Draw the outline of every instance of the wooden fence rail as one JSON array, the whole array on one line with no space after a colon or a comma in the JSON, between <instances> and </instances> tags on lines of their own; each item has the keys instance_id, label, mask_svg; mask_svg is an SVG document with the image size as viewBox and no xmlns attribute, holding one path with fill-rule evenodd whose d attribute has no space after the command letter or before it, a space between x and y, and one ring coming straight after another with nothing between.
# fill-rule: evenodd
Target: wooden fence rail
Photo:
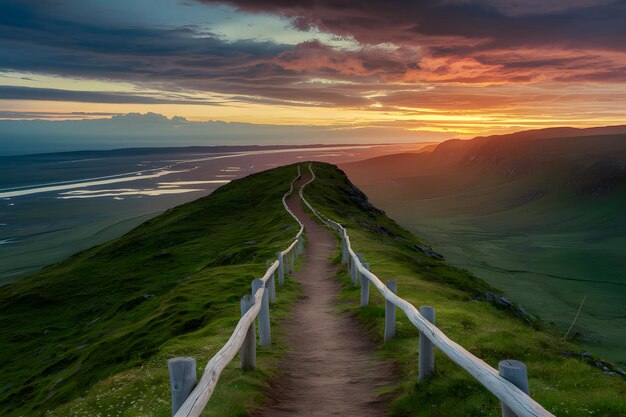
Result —
<instances>
[{"instance_id":1,"label":"wooden fence rail","mask_svg":"<svg viewBox=\"0 0 626 417\"><path fill-rule=\"evenodd\" d=\"M324 223L338 232L342 243L342 263L347 265L354 285L361 286L361 306L369 303L369 288L371 283L385 297L385 342L395 337L395 309L400 308L420 332L420 381L430 376L434 368L434 347L438 348L452 360L464 369L500 400L504 417L544 417L553 416L529 396L526 368L521 362L510 360L501 361L497 371L450 339L434 324L434 307L423 307L419 310L410 303L396 295L397 287L393 280L384 285L377 276L370 271L370 265L364 262L364 256L353 251L346 229L338 223L325 217L312 206L303 195L303 188L315 179L315 173L309 164L312 178L300 188L299 195L306 206ZM174 417L199 417L208 403L222 372L240 351L242 369L254 369L256 365L256 341L255 320L259 318L259 335L262 340L261 345L269 346L270 340L269 315L269 304L275 300L276 291L275 280L278 274L279 285L283 285L285 273L293 271L296 256L303 253L303 238L304 226L286 204L286 197L293 192L293 185L300 176L300 169L298 165L298 176L292 181L290 189L283 197L283 206L301 226L295 238L285 250L278 252L276 261L267 261L265 275L252 283L252 294L243 297L241 305L242 316L229 340L208 363L199 382L195 385L195 361L190 358L176 358L169 361Z\"/></svg>"},{"instance_id":2,"label":"wooden fence rail","mask_svg":"<svg viewBox=\"0 0 626 417\"><path fill-rule=\"evenodd\" d=\"M176 417L199 417L202 413L212 395L221 374L225 368L240 351L242 370L256 369L256 341L255 320L259 320L259 345L269 348L271 341L269 304L276 299L276 274L279 279L279 286L284 284L284 275L294 270L296 256L303 253L303 238L304 226L287 205L286 199L293 191L294 184L301 176L300 166L298 166L298 175L292 180L289 191L282 196L282 202L285 209L296 221L300 227L294 239L285 250L278 252L275 262L267 261L265 274L252 282L252 293L243 297L241 301L241 310L242 316L228 341L208 362L198 383L196 385L195 362L192 358L175 358L168 361L172 399L172 415Z\"/></svg>"},{"instance_id":3,"label":"wooden fence rail","mask_svg":"<svg viewBox=\"0 0 626 417\"><path fill-rule=\"evenodd\" d=\"M446 336L434 323L434 309L430 308L424 310L428 315L427 319L416 307L395 294L397 290L395 283L387 286L363 264L363 256L353 251L347 231L342 225L326 217L314 208L306 199L301 188L299 194L306 206L324 223L338 232L342 245L342 262L348 266L353 284L357 286L363 278L375 286L386 300L386 313L393 312L395 321L395 308L391 308L390 304L402 310L410 321L420 330L420 338L425 337L424 343L420 343L420 364L424 369L420 369L420 379L428 377L434 368L433 346L437 348L476 379L501 401L504 416L533 417L555 417L529 396L525 368L521 362L508 360L499 363L499 372ZM386 317L385 341L393 337L393 324L389 322L390 317ZM309 169L312 175L310 182L315 179L315 174L310 164ZM361 302L363 306L366 292L362 292Z\"/></svg>"}]
</instances>

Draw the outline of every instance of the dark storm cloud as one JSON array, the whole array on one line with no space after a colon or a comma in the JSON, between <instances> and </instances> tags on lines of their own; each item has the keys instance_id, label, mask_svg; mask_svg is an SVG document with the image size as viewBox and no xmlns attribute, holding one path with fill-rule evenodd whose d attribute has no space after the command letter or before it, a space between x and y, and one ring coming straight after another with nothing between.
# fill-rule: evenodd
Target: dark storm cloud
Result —
<instances>
[{"instance_id":1,"label":"dark storm cloud","mask_svg":"<svg viewBox=\"0 0 626 417\"><path fill-rule=\"evenodd\" d=\"M556 0L530 0L522 2L510 0L404 0L339 2L334 0L298 0L294 1L266 0L258 1L232 0L224 2L247 12L278 14L290 20L295 28L305 31L313 29L355 39L363 45L391 44L405 51L386 61L379 61L378 71L385 72L387 81L475 83L527 83L537 81L578 82L582 80L596 81L599 73L609 74L605 82L626 82L626 1ZM367 67L365 59L371 59L369 51L366 57L361 56L362 66ZM349 59L351 52L341 51L342 56ZM419 51L419 55L408 53L412 48ZM213 0L199 0L205 3L213 3ZM404 59L396 60L404 54Z\"/></svg>"},{"instance_id":2,"label":"dark storm cloud","mask_svg":"<svg viewBox=\"0 0 626 417\"><path fill-rule=\"evenodd\" d=\"M439 44L441 38L457 37L462 44L463 39L479 40L482 48L557 45L579 48L584 47L603 49L626 50L626 4L623 0L591 2L553 1L550 8L543 7L540 1L526 1L526 7L515 14L506 12L524 2L512 1L426 0L388 0L383 2L375 0L363 0L351 2L341 2L334 0L298 0L294 1L272 0L232 0L217 2L230 4L247 11L277 13L292 19L297 28L307 30L314 27L340 35L351 36L364 43L392 42L401 44L414 42L417 35L419 40ZM213 0L200 0L212 4Z\"/></svg>"},{"instance_id":3,"label":"dark storm cloud","mask_svg":"<svg viewBox=\"0 0 626 417\"><path fill-rule=\"evenodd\" d=\"M0 86L0 99L17 100L35 100L58 101L101 103L107 103L126 104L130 103L143 104L170 104L174 103L181 104L214 105L218 105L221 103L204 100L192 100L181 98L174 98L170 99L131 94L68 90L41 88L37 88L14 86Z\"/></svg>"},{"instance_id":4,"label":"dark storm cloud","mask_svg":"<svg viewBox=\"0 0 626 417\"><path fill-rule=\"evenodd\" d=\"M331 106L366 109L385 100L385 111L405 101L392 102L396 92L412 95L425 84L492 84L547 82L624 82L626 77L626 13L624 1L600 1L596 4L587 0L506 1L435 0L403 1L270 0L254 1L236 0L225 2L249 12L276 14L290 20L295 28L306 31L314 29L359 41L357 48L343 49L312 40L295 45L245 39L230 41L195 26L167 28L99 24L96 16L66 18L50 14L40 1L3 0L0 5L0 70L127 82L160 91L164 94L71 92L51 89L2 88L0 99L57 100L114 103L161 104L208 104L193 98L192 93L205 91L229 95L224 100L295 106ZM368 98L382 92L388 98L379 100Z\"/></svg>"},{"instance_id":5,"label":"dark storm cloud","mask_svg":"<svg viewBox=\"0 0 626 417\"><path fill-rule=\"evenodd\" d=\"M360 105L367 101L346 89L302 84L311 77L321 76L333 78L362 77L385 73L398 74L404 65L399 57L386 57L380 53L361 51L345 56L329 47L318 43L304 43L298 46L281 44L269 41L243 40L229 41L195 27L185 27L166 29L99 26L91 16L85 16L84 21L62 20L54 16L44 14L45 8L38 8L36 2L7 1L0 4L0 70L130 82L165 91L207 91L238 96L242 101L257 102L289 101L292 105ZM24 99L86 101L96 101L106 103L135 103L154 104L170 102L170 99L150 98L135 95L105 94L17 89L5 90L2 99ZM308 68L301 67L302 61L317 55L333 54L335 62ZM345 58L350 58L361 71L343 70L339 64ZM181 98L178 104L197 104L199 102Z\"/></svg>"},{"instance_id":6,"label":"dark storm cloud","mask_svg":"<svg viewBox=\"0 0 626 417\"><path fill-rule=\"evenodd\" d=\"M255 80L264 79L271 85L288 83L279 67L270 70L272 58L292 47L268 41L240 40L228 41L193 27L167 29L112 27L101 27L96 24L62 20L46 15L42 15L35 2L23 2L7 1L0 4L0 70L29 72L79 77L106 79L159 84L170 84L174 88L186 87L201 90L205 89L218 90L220 78L225 77L226 87L237 79ZM90 17L85 17L85 21L95 21Z\"/></svg>"}]
</instances>

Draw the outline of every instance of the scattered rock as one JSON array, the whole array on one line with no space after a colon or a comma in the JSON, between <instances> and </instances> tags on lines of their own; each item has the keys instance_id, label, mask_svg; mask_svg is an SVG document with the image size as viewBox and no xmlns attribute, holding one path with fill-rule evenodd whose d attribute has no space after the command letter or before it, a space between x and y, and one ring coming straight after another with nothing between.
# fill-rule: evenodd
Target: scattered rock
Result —
<instances>
[{"instance_id":1,"label":"scattered rock","mask_svg":"<svg viewBox=\"0 0 626 417\"><path fill-rule=\"evenodd\" d=\"M580 353L567 351L562 353L569 357L573 357L577 356L583 359L588 365L599 368L604 373L609 376L615 376L620 375L625 376L626 374L623 369L619 368L615 368L612 364L594 358L592 353L588 351L584 351Z\"/></svg>"},{"instance_id":2,"label":"scattered rock","mask_svg":"<svg viewBox=\"0 0 626 417\"><path fill-rule=\"evenodd\" d=\"M491 291L487 291L484 293L484 297L478 297L474 299L477 301L487 301L492 303L502 308L512 311L516 315L526 320L531 323L534 323L538 320L535 316L529 313L522 307L514 303L506 297Z\"/></svg>"},{"instance_id":3,"label":"scattered rock","mask_svg":"<svg viewBox=\"0 0 626 417\"><path fill-rule=\"evenodd\" d=\"M506 297L500 295L491 291L487 291L485 294L487 300L493 302L502 306L509 307L513 305L511 301Z\"/></svg>"},{"instance_id":4,"label":"scattered rock","mask_svg":"<svg viewBox=\"0 0 626 417\"><path fill-rule=\"evenodd\" d=\"M434 259L440 260L444 260L445 258L440 254L436 252L429 247L425 245L419 244L415 244L414 247L418 250Z\"/></svg>"},{"instance_id":5,"label":"scattered rock","mask_svg":"<svg viewBox=\"0 0 626 417\"><path fill-rule=\"evenodd\" d=\"M368 200L364 193L351 183L350 182L348 186L339 186L340 193L341 193L349 199L351 204L359 208L364 211L377 216L386 214L381 210L372 205Z\"/></svg>"},{"instance_id":6,"label":"scattered rock","mask_svg":"<svg viewBox=\"0 0 626 417\"><path fill-rule=\"evenodd\" d=\"M388 235L392 237L396 237L398 236L396 233L384 226L377 226L376 229L379 233L382 233Z\"/></svg>"}]
</instances>

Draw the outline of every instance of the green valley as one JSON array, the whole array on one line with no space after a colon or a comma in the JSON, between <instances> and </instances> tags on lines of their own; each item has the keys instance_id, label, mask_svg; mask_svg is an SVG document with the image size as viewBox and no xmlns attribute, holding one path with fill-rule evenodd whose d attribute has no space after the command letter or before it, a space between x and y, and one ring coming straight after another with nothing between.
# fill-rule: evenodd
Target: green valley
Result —
<instances>
[{"instance_id":1,"label":"green valley","mask_svg":"<svg viewBox=\"0 0 626 417\"><path fill-rule=\"evenodd\" d=\"M626 386L623 376L606 374L594 364L594 360L581 355L581 348L569 342L562 342L558 334L553 334L550 328L530 318L515 306L486 301L485 293L498 290L468 272L451 266L441 259L421 240L376 209L342 172L327 164L314 164L317 180L305 189L305 196L317 210L347 228L353 248L364 255L372 270L383 282L392 279L397 281L398 295L417 306L429 305L436 307L437 325L446 335L495 368L500 360L511 358L521 360L527 365L531 395L548 410L556 415L585 416L626 416L626 401L623 396ZM344 310L356 314L369 328L373 337L381 344L380 354L398 365L401 381L391 392L394 398L391 416L500 416L498 400L457 365L440 353L436 353L434 378L424 383L417 383L418 332L402 313L397 316L397 339L382 345L385 312L384 300L376 290L370 289L370 303L366 308L359 307L360 288L354 288L344 267L337 276L345 284L341 296ZM338 250L336 260L341 260Z\"/></svg>"},{"instance_id":2,"label":"green valley","mask_svg":"<svg viewBox=\"0 0 626 417\"><path fill-rule=\"evenodd\" d=\"M626 161L626 135L610 133L618 128L608 130L594 129L589 132L573 129L523 132L511 135L445 142L430 153L393 155L342 166L352 180L366 191L374 203L403 225L426 239L453 264L471 271L503 291L511 298L545 321L556 324L563 337L581 307L581 312L569 335L588 350L622 366L626 364L625 345L626 308L623 301L626 296Z\"/></svg>"}]
</instances>

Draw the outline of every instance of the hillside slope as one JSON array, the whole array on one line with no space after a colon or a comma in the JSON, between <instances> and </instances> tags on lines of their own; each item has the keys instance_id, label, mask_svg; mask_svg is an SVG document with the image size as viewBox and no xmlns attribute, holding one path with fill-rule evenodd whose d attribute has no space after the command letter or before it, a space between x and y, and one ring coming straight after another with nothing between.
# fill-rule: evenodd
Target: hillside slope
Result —
<instances>
[{"instance_id":1,"label":"hillside slope","mask_svg":"<svg viewBox=\"0 0 626 417\"><path fill-rule=\"evenodd\" d=\"M582 313L571 334L590 349L622 365L626 364L625 345L626 310L622 301L626 295L626 283L623 272L626 267L626 138L625 127L578 129L552 129L442 143L433 152L416 155L398 154L341 166L353 181L365 190L374 202L402 224L426 238L454 264L469 269L546 319L562 327L564 334L585 296Z\"/></svg>"},{"instance_id":2,"label":"hillside slope","mask_svg":"<svg viewBox=\"0 0 626 417\"><path fill-rule=\"evenodd\" d=\"M94 415L171 416L166 360L176 356L197 357L199 372L227 339L239 318L239 299L250 290L250 281L265 271L265 262L296 235L297 225L279 203L297 169L292 165L256 174L228 184L206 198L177 207L148 222L123 237L84 252L10 286L0 287L0 340L3 347L0 358L4 386L0 402L0 415L90 416ZM354 246L365 255L380 278L398 280L399 294L416 305L436 305L438 325L452 338L492 365L509 356L526 361L529 367L532 395L555 413L573 415L626 416L623 379L606 375L594 366L592 358L573 353L577 348L535 328L538 324L524 312L504 302L495 289L469 273L450 266L425 243L384 215L336 167L326 164L314 164L318 179L307 188L307 196L319 209L348 226ZM393 392L394 398L393 416L500 415L497 401L459 368L438 356L436 378L429 383L416 385L417 332L399 313L396 340L382 348L381 354L397 362L403 382ZM276 370L276 358L285 352L278 323L298 296L298 286L291 280L277 290L279 303L272 306L272 334L277 336L270 351L258 349L258 371L241 373L236 362L227 368L204 415L214 417L240 417L263 400L262 391ZM357 311L379 342L384 309L380 297L372 293L372 304L364 310L356 307L356 291L347 286L340 296L348 310ZM338 278L348 280L344 270Z\"/></svg>"},{"instance_id":3,"label":"hillside slope","mask_svg":"<svg viewBox=\"0 0 626 417\"><path fill-rule=\"evenodd\" d=\"M493 292L489 285L466 271L451 267L417 237L401 227L369 202L364 194L351 183L344 173L327 164L315 163L314 168L317 178L305 191L305 196L317 210L346 227L355 251L363 253L373 272L383 281L396 280L399 295L416 306L435 306L437 325L449 337L495 368L500 360L512 358L525 362L528 368L531 396L557 416L626 416L625 380L615 372L610 374L597 367L596 360L581 354L580 348L559 338L527 314ZM372 334L381 344L381 355L398 363L402 381L393 394L396 399L391 410L391 416L501 416L498 400L458 366L436 351L435 376L426 382L417 383L418 334L415 328L402 313L398 313L396 326L397 338L390 343L382 344L384 324L384 300L375 289L370 289L370 304L364 308L359 307L360 289L353 287L346 271L343 267L338 277L345 283L341 296L346 310L353 312L371 328ZM341 258L338 250L336 261Z\"/></svg>"},{"instance_id":4,"label":"hillside slope","mask_svg":"<svg viewBox=\"0 0 626 417\"><path fill-rule=\"evenodd\" d=\"M284 209L281 200L296 174L296 166L287 166L247 177L227 184L209 196L174 208L147 222L120 238L77 254L67 260L0 289L0 371L2 378L0 397L0 415L40 415L72 401L56 411L58 415L95 415L104 410L126 415L170 415L166 359L181 355L198 357L200 367L226 340L239 318L239 299L250 290L250 282L265 271L265 261L272 258L292 240L299 226ZM280 316L298 293L292 282L282 290L276 318ZM241 412L251 400L249 395L229 412ZM248 377L246 384L257 384L266 377ZM232 400L222 401L225 407L237 403L238 397L232 393ZM215 415L227 415L222 408L214 408ZM229 383L225 382L221 387L227 391Z\"/></svg>"}]
</instances>

